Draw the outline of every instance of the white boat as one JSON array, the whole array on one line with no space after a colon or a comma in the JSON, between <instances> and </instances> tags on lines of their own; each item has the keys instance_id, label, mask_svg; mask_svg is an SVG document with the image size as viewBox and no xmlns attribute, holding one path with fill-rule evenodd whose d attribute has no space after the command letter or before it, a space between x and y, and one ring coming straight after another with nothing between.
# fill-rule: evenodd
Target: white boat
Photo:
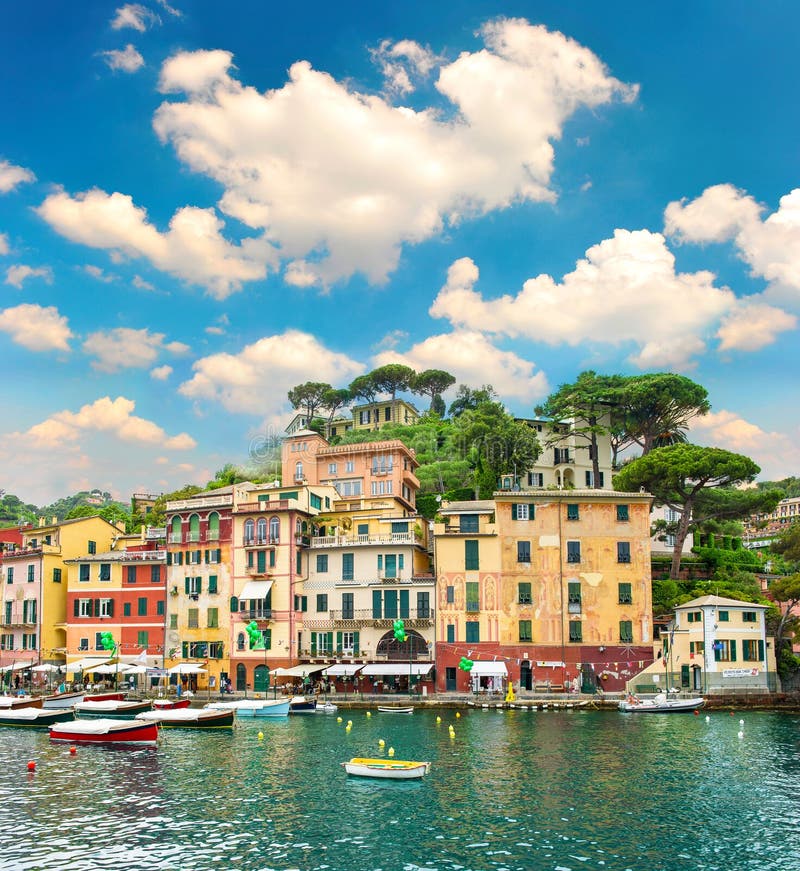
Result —
<instances>
[{"instance_id":1,"label":"white boat","mask_svg":"<svg viewBox=\"0 0 800 871\"><path fill-rule=\"evenodd\" d=\"M158 724L116 719L91 719L57 723L49 727L50 740L73 743L156 745L158 735Z\"/></svg>"},{"instance_id":2,"label":"white boat","mask_svg":"<svg viewBox=\"0 0 800 871\"><path fill-rule=\"evenodd\" d=\"M239 717L259 718L266 717L283 717L289 714L290 699L243 699L234 701L208 703L204 708L215 710L234 710Z\"/></svg>"},{"instance_id":3,"label":"white boat","mask_svg":"<svg viewBox=\"0 0 800 871\"><path fill-rule=\"evenodd\" d=\"M321 704L318 702L314 713L320 713L329 714L336 713L338 709L338 706L330 702L326 702Z\"/></svg>"},{"instance_id":4,"label":"white boat","mask_svg":"<svg viewBox=\"0 0 800 871\"><path fill-rule=\"evenodd\" d=\"M620 701L618 706L620 711L630 713L667 713L692 712L703 706L705 700L701 697L683 699L679 698L669 698L665 693L659 693L651 698L641 699L631 694L625 699Z\"/></svg>"},{"instance_id":5,"label":"white boat","mask_svg":"<svg viewBox=\"0 0 800 871\"><path fill-rule=\"evenodd\" d=\"M78 692L67 692L54 694L43 698L42 707L45 709L54 709L71 708L73 705L84 702L85 694L83 690Z\"/></svg>"},{"instance_id":6,"label":"white boat","mask_svg":"<svg viewBox=\"0 0 800 871\"><path fill-rule=\"evenodd\" d=\"M206 708L163 708L158 710L146 711L136 715L135 719L145 721L158 723L162 728L220 729L232 729L236 715L234 710L214 710Z\"/></svg>"},{"instance_id":7,"label":"white boat","mask_svg":"<svg viewBox=\"0 0 800 871\"><path fill-rule=\"evenodd\" d=\"M387 759L353 758L346 762L341 763L348 774L358 776L387 779L418 779L427 774L431 766L431 762L422 762Z\"/></svg>"},{"instance_id":8,"label":"white boat","mask_svg":"<svg viewBox=\"0 0 800 871\"><path fill-rule=\"evenodd\" d=\"M411 707L380 706L378 706L378 711L382 713L409 714L413 714L415 708Z\"/></svg>"},{"instance_id":9,"label":"white boat","mask_svg":"<svg viewBox=\"0 0 800 871\"><path fill-rule=\"evenodd\" d=\"M148 700L104 700L92 702L85 701L74 706L77 716L81 718L98 718L133 719L137 714L152 708L152 702Z\"/></svg>"}]
</instances>

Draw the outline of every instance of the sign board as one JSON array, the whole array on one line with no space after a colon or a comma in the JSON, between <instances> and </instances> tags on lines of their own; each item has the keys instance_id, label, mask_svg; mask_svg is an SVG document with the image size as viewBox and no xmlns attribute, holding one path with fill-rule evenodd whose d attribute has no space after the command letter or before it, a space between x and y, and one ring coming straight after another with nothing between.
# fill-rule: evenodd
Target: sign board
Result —
<instances>
[{"instance_id":1,"label":"sign board","mask_svg":"<svg viewBox=\"0 0 800 871\"><path fill-rule=\"evenodd\" d=\"M739 669L728 669L722 671L722 677L739 677L756 676L760 673L758 668L746 669L748 668L743 668Z\"/></svg>"}]
</instances>

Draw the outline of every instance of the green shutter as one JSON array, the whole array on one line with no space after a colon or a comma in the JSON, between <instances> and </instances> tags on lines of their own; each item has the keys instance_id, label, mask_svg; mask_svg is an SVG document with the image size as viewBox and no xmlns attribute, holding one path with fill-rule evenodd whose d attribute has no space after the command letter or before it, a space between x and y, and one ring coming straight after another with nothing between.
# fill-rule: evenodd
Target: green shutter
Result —
<instances>
[{"instance_id":1,"label":"green shutter","mask_svg":"<svg viewBox=\"0 0 800 871\"><path fill-rule=\"evenodd\" d=\"M382 616L382 594L380 590L373 590L372 595L373 602L372 611L373 609L372 618L375 619L380 619Z\"/></svg>"},{"instance_id":2,"label":"green shutter","mask_svg":"<svg viewBox=\"0 0 800 871\"><path fill-rule=\"evenodd\" d=\"M399 590L400 612L400 618L409 618L409 590Z\"/></svg>"},{"instance_id":3,"label":"green shutter","mask_svg":"<svg viewBox=\"0 0 800 871\"><path fill-rule=\"evenodd\" d=\"M736 639L733 639L729 641L730 647L730 662L736 662L737 660Z\"/></svg>"},{"instance_id":4,"label":"green shutter","mask_svg":"<svg viewBox=\"0 0 800 871\"><path fill-rule=\"evenodd\" d=\"M269 551L269 565L271 568L275 567L276 553L274 548Z\"/></svg>"},{"instance_id":5,"label":"green shutter","mask_svg":"<svg viewBox=\"0 0 800 871\"><path fill-rule=\"evenodd\" d=\"M402 553L398 555L398 567L401 571L404 567L404 556Z\"/></svg>"},{"instance_id":6,"label":"green shutter","mask_svg":"<svg viewBox=\"0 0 800 871\"><path fill-rule=\"evenodd\" d=\"M326 633L327 637L327 646L326 648L328 652L333 651L333 632Z\"/></svg>"},{"instance_id":7,"label":"green shutter","mask_svg":"<svg viewBox=\"0 0 800 871\"><path fill-rule=\"evenodd\" d=\"M257 552L257 572L262 574L266 572L266 552L262 550Z\"/></svg>"},{"instance_id":8,"label":"green shutter","mask_svg":"<svg viewBox=\"0 0 800 871\"><path fill-rule=\"evenodd\" d=\"M80 614L80 601L76 598L74 601L74 616L79 618ZM8 611L8 606L12 603L7 603L7 609ZM6 622L11 622L8 618Z\"/></svg>"},{"instance_id":9,"label":"green shutter","mask_svg":"<svg viewBox=\"0 0 800 871\"><path fill-rule=\"evenodd\" d=\"M476 540L465 540L465 570L479 570L479 542Z\"/></svg>"},{"instance_id":10,"label":"green shutter","mask_svg":"<svg viewBox=\"0 0 800 871\"><path fill-rule=\"evenodd\" d=\"M359 656L360 642L360 636L359 632L353 632L353 652L355 656Z\"/></svg>"},{"instance_id":11,"label":"green shutter","mask_svg":"<svg viewBox=\"0 0 800 871\"><path fill-rule=\"evenodd\" d=\"M232 614L238 613L239 607L238 599L236 596L232 596L230 600L230 610Z\"/></svg>"},{"instance_id":12,"label":"green shutter","mask_svg":"<svg viewBox=\"0 0 800 871\"><path fill-rule=\"evenodd\" d=\"M765 657L764 656L764 641L759 639L758 644L758 654L760 662L764 662Z\"/></svg>"},{"instance_id":13,"label":"green shutter","mask_svg":"<svg viewBox=\"0 0 800 871\"><path fill-rule=\"evenodd\" d=\"M218 593L217 583L218 584L218 575L209 575L208 580L208 593Z\"/></svg>"},{"instance_id":14,"label":"green shutter","mask_svg":"<svg viewBox=\"0 0 800 871\"><path fill-rule=\"evenodd\" d=\"M311 632L311 655L315 655L317 651L317 632Z\"/></svg>"},{"instance_id":15,"label":"green shutter","mask_svg":"<svg viewBox=\"0 0 800 871\"><path fill-rule=\"evenodd\" d=\"M336 635L336 649L335 647L337 653L341 653L342 649L342 632L337 630Z\"/></svg>"},{"instance_id":16,"label":"green shutter","mask_svg":"<svg viewBox=\"0 0 800 871\"><path fill-rule=\"evenodd\" d=\"M681 665L681 687L690 687L690 669L689 665Z\"/></svg>"},{"instance_id":17,"label":"green shutter","mask_svg":"<svg viewBox=\"0 0 800 871\"><path fill-rule=\"evenodd\" d=\"M377 556L377 567L378 571L381 571L383 567L383 557L380 553Z\"/></svg>"},{"instance_id":18,"label":"green shutter","mask_svg":"<svg viewBox=\"0 0 800 871\"><path fill-rule=\"evenodd\" d=\"M511 506L512 512L511 511L512 520L516 520L518 519L517 514L517 504L513 502Z\"/></svg>"},{"instance_id":19,"label":"green shutter","mask_svg":"<svg viewBox=\"0 0 800 871\"><path fill-rule=\"evenodd\" d=\"M190 579L189 577L185 577L185 593L188 595L190 592Z\"/></svg>"},{"instance_id":20,"label":"green shutter","mask_svg":"<svg viewBox=\"0 0 800 871\"><path fill-rule=\"evenodd\" d=\"M384 594L384 614L386 618L396 619L398 615L397 604L397 590L386 590Z\"/></svg>"}]
</instances>

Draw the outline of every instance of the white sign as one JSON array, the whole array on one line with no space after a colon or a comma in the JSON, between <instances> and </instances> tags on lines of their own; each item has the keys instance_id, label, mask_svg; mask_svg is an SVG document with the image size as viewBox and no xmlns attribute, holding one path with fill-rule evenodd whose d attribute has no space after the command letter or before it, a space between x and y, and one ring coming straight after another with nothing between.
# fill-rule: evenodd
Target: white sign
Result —
<instances>
[{"instance_id":1,"label":"white sign","mask_svg":"<svg viewBox=\"0 0 800 871\"><path fill-rule=\"evenodd\" d=\"M539 667L547 667L558 668L565 667L565 663L560 661L537 661L536 664Z\"/></svg>"},{"instance_id":2,"label":"white sign","mask_svg":"<svg viewBox=\"0 0 800 871\"><path fill-rule=\"evenodd\" d=\"M722 671L722 677L737 677L756 676L760 673L758 668L753 668L751 669L730 669Z\"/></svg>"}]
</instances>

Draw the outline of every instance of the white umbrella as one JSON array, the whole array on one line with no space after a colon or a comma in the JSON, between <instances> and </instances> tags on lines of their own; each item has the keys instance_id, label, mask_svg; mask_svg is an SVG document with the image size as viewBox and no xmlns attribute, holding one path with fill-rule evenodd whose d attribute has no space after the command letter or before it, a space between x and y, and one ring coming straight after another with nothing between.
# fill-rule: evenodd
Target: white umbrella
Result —
<instances>
[{"instance_id":1,"label":"white umbrella","mask_svg":"<svg viewBox=\"0 0 800 871\"><path fill-rule=\"evenodd\" d=\"M31 670L38 673L55 672L59 671L59 666L47 663L36 666L34 666Z\"/></svg>"},{"instance_id":2,"label":"white umbrella","mask_svg":"<svg viewBox=\"0 0 800 871\"><path fill-rule=\"evenodd\" d=\"M204 669L197 664L193 663L181 663L172 667L168 671L169 674L183 674L188 675L202 673L206 673L206 669Z\"/></svg>"},{"instance_id":3,"label":"white umbrella","mask_svg":"<svg viewBox=\"0 0 800 871\"><path fill-rule=\"evenodd\" d=\"M127 674L129 671L129 667L123 663L118 664L109 664L97 667L92 669L93 673L108 675L117 674Z\"/></svg>"}]
</instances>

